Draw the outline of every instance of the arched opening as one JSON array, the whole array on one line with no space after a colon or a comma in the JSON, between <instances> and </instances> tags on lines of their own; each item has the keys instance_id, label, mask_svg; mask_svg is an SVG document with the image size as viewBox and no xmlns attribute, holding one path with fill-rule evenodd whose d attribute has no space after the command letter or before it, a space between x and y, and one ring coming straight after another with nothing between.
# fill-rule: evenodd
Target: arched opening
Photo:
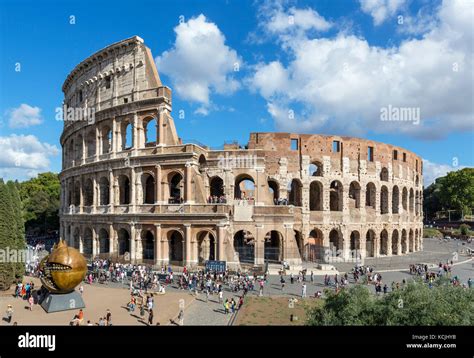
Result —
<instances>
[{"instance_id":1,"label":"arched opening","mask_svg":"<svg viewBox=\"0 0 474 358\"><path fill-rule=\"evenodd\" d=\"M118 254L121 256L127 254L125 253L130 253L130 236L129 232L125 229L121 228L118 232Z\"/></svg>"},{"instance_id":2,"label":"arched opening","mask_svg":"<svg viewBox=\"0 0 474 358\"><path fill-rule=\"evenodd\" d=\"M410 213L413 213L414 209L414 192L412 188L410 189L409 200L409 209Z\"/></svg>"},{"instance_id":3,"label":"arched opening","mask_svg":"<svg viewBox=\"0 0 474 358\"><path fill-rule=\"evenodd\" d=\"M92 157L95 156L96 152L96 136L94 131L91 131L87 133L86 138L86 158Z\"/></svg>"},{"instance_id":4,"label":"arched opening","mask_svg":"<svg viewBox=\"0 0 474 358\"><path fill-rule=\"evenodd\" d=\"M323 169L322 163L318 162L314 162L309 165L308 172L309 176L322 176L323 172L322 167Z\"/></svg>"},{"instance_id":5,"label":"arched opening","mask_svg":"<svg viewBox=\"0 0 474 358\"><path fill-rule=\"evenodd\" d=\"M93 243L92 232L90 228L86 228L84 231L83 240L83 254L86 256L91 256L93 253Z\"/></svg>"},{"instance_id":6,"label":"arched opening","mask_svg":"<svg viewBox=\"0 0 474 358\"><path fill-rule=\"evenodd\" d=\"M415 215L418 216L419 214L419 193L420 192L416 191L415 196Z\"/></svg>"},{"instance_id":7,"label":"arched opening","mask_svg":"<svg viewBox=\"0 0 474 358\"><path fill-rule=\"evenodd\" d=\"M394 230L392 234L392 255L398 255L400 254L398 250L399 246L399 235L398 230Z\"/></svg>"},{"instance_id":8,"label":"arched opening","mask_svg":"<svg viewBox=\"0 0 474 358\"><path fill-rule=\"evenodd\" d=\"M214 197L219 198L224 196L224 184L223 180L220 177L216 176L210 179L210 193L211 197Z\"/></svg>"},{"instance_id":9,"label":"arched opening","mask_svg":"<svg viewBox=\"0 0 474 358\"><path fill-rule=\"evenodd\" d=\"M99 253L101 254L105 254L110 252L110 244L109 235L107 231L108 230L102 229L99 230Z\"/></svg>"},{"instance_id":10,"label":"arched opening","mask_svg":"<svg viewBox=\"0 0 474 358\"><path fill-rule=\"evenodd\" d=\"M126 205L130 204L130 182L129 178L125 175L121 175L118 177L119 193L119 204L122 205Z\"/></svg>"},{"instance_id":11,"label":"arched opening","mask_svg":"<svg viewBox=\"0 0 474 358\"><path fill-rule=\"evenodd\" d=\"M255 253L255 239L252 233L248 231L244 230L239 230L234 236L234 249L237 256L235 261L243 263L254 263Z\"/></svg>"},{"instance_id":12,"label":"arched opening","mask_svg":"<svg viewBox=\"0 0 474 358\"><path fill-rule=\"evenodd\" d=\"M68 152L67 154L68 158L68 162L71 167L75 158L74 153L75 155L75 146L74 141L72 138L69 143Z\"/></svg>"},{"instance_id":13,"label":"arched opening","mask_svg":"<svg viewBox=\"0 0 474 358\"><path fill-rule=\"evenodd\" d=\"M76 227L73 234L73 247L79 250L80 248L80 232L79 228Z\"/></svg>"},{"instance_id":14,"label":"arched opening","mask_svg":"<svg viewBox=\"0 0 474 358\"><path fill-rule=\"evenodd\" d=\"M380 210L381 214L387 214L389 205L388 204L388 190L386 186L382 186L380 194L381 195L380 200Z\"/></svg>"},{"instance_id":15,"label":"arched opening","mask_svg":"<svg viewBox=\"0 0 474 358\"><path fill-rule=\"evenodd\" d=\"M78 135L75 146L75 153L76 165L80 163L82 159L83 153L83 139L82 135Z\"/></svg>"},{"instance_id":16,"label":"arched opening","mask_svg":"<svg viewBox=\"0 0 474 358\"><path fill-rule=\"evenodd\" d=\"M112 144L112 133L111 129L107 126L104 126L101 131L101 153L104 154L111 152Z\"/></svg>"},{"instance_id":17,"label":"arched opening","mask_svg":"<svg viewBox=\"0 0 474 358\"><path fill-rule=\"evenodd\" d=\"M310 185L310 211L319 211L323 210L323 185L318 181L312 181Z\"/></svg>"},{"instance_id":18,"label":"arched opening","mask_svg":"<svg viewBox=\"0 0 474 358\"><path fill-rule=\"evenodd\" d=\"M99 185L100 199L99 205L109 205L109 199L110 191L109 182L107 178L105 177L101 177L99 181Z\"/></svg>"},{"instance_id":19,"label":"arched opening","mask_svg":"<svg viewBox=\"0 0 474 358\"><path fill-rule=\"evenodd\" d=\"M184 183L183 176L179 173L171 173L170 176L169 183L170 199L170 203L181 203L183 200L183 195Z\"/></svg>"},{"instance_id":20,"label":"arched opening","mask_svg":"<svg viewBox=\"0 0 474 358\"><path fill-rule=\"evenodd\" d=\"M154 260L154 242L155 240L153 232L151 230L147 230L143 232L142 233L142 254L143 260Z\"/></svg>"},{"instance_id":21,"label":"arched opening","mask_svg":"<svg viewBox=\"0 0 474 358\"><path fill-rule=\"evenodd\" d=\"M298 254L300 258L302 258L304 254L304 240L303 236L301 232L297 230L293 230L294 232L294 239L295 239L298 250Z\"/></svg>"},{"instance_id":22,"label":"arched opening","mask_svg":"<svg viewBox=\"0 0 474 358\"><path fill-rule=\"evenodd\" d=\"M234 193L234 198L239 200L248 199L253 199L255 196L255 183L253 179L250 175L246 174L242 174L237 176L235 180Z\"/></svg>"},{"instance_id":23,"label":"arched opening","mask_svg":"<svg viewBox=\"0 0 474 358\"><path fill-rule=\"evenodd\" d=\"M202 231L197 234L198 250L198 260L200 264L205 264L205 262L211 260L211 261L216 259L216 242L215 238L213 234L207 231Z\"/></svg>"},{"instance_id":24,"label":"arched opening","mask_svg":"<svg viewBox=\"0 0 474 358\"><path fill-rule=\"evenodd\" d=\"M124 122L121 128L122 130L121 129L122 137L121 135L122 143L122 150L127 150L133 147L134 143L133 142L133 127L132 123L126 122Z\"/></svg>"},{"instance_id":25,"label":"arched opening","mask_svg":"<svg viewBox=\"0 0 474 358\"><path fill-rule=\"evenodd\" d=\"M358 231L352 231L350 237L350 257L353 259L361 259L360 235Z\"/></svg>"},{"instance_id":26,"label":"arched opening","mask_svg":"<svg viewBox=\"0 0 474 358\"><path fill-rule=\"evenodd\" d=\"M341 182L337 181L332 181L330 187L330 210L333 211L342 211L343 209L343 187Z\"/></svg>"},{"instance_id":27,"label":"arched opening","mask_svg":"<svg viewBox=\"0 0 474 358\"><path fill-rule=\"evenodd\" d=\"M404 211L407 211L408 193L407 189L405 186L402 191L402 206Z\"/></svg>"},{"instance_id":28,"label":"arched opening","mask_svg":"<svg viewBox=\"0 0 474 358\"><path fill-rule=\"evenodd\" d=\"M153 204L155 201L155 191L156 185L154 177L150 174L149 173L146 173L142 174L142 180L143 200L144 204Z\"/></svg>"},{"instance_id":29,"label":"arched opening","mask_svg":"<svg viewBox=\"0 0 474 358\"><path fill-rule=\"evenodd\" d=\"M407 240L407 234L405 229L402 230L401 246L401 250L402 254L408 253L407 252L407 247L408 249Z\"/></svg>"},{"instance_id":30,"label":"arched opening","mask_svg":"<svg viewBox=\"0 0 474 358\"><path fill-rule=\"evenodd\" d=\"M409 244L408 246L409 252L413 252L414 250L414 234L412 229L410 229L409 234Z\"/></svg>"},{"instance_id":31,"label":"arched opening","mask_svg":"<svg viewBox=\"0 0 474 358\"><path fill-rule=\"evenodd\" d=\"M398 186L394 186L392 192L392 213L394 214L398 214L399 212L399 205L400 195Z\"/></svg>"},{"instance_id":32,"label":"arched opening","mask_svg":"<svg viewBox=\"0 0 474 358\"><path fill-rule=\"evenodd\" d=\"M379 254L382 255L388 255L388 233L385 229L381 231L380 238L380 249Z\"/></svg>"},{"instance_id":33,"label":"arched opening","mask_svg":"<svg viewBox=\"0 0 474 358\"><path fill-rule=\"evenodd\" d=\"M371 208L375 209L376 207L376 188L374 183L370 182L366 185L366 204L365 204L367 208Z\"/></svg>"},{"instance_id":34,"label":"arched opening","mask_svg":"<svg viewBox=\"0 0 474 358\"><path fill-rule=\"evenodd\" d=\"M268 182L268 187L270 195L272 199L273 204L275 205L279 204L279 185L275 180L271 179L270 179L266 182Z\"/></svg>"},{"instance_id":35,"label":"arched opening","mask_svg":"<svg viewBox=\"0 0 474 358\"><path fill-rule=\"evenodd\" d=\"M291 205L298 206L302 206L302 185L301 181L297 179L293 179L290 184L289 203Z\"/></svg>"},{"instance_id":36,"label":"arched opening","mask_svg":"<svg viewBox=\"0 0 474 358\"><path fill-rule=\"evenodd\" d=\"M376 240L375 241L376 236L374 231L372 230L368 230L366 236L366 257L373 257L375 256Z\"/></svg>"},{"instance_id":37,"label":"arched opening","mask_svg":"<svg viewBox=\"0 0 474 358\"><path fill-rule=\"evenodd\" d=\"M332 257L340 256L342 252L343 246L343 238L341 233L335 229L332 229L329 235L329 242L331 254Z\"/></svg>"},{"instance_id":38,"label":"arched opening","mask_svg":"<svg viewBox=\"0 0 474 358\"><path fill-rule=\"evenodd\" d=\"M183 237L181 233L175 230L170 232L168 237L169 243L169 260L173 262L182 262L183 260L184 254L183 256L184 251L183 247L184 243L184 241Z\"/></svg>"},{"instance_id":39,"label":"arched opening","mask_svg":"<svg viewBox=\"0 0 474 358\"><path fill-rule=\"evenodd\" d=\"M323 234L321 230L317 229L313 229L310 233L306 245L305 244L304 258L306 261L313 262L324 259L325 250L323 244Z\"/></svg>"},{"instance_id":40,"label":"arched opening","mask_svg":"<svg viewBox=\"0 0 474 358\"><path fill-rule=\"evenodd\" d=\"M74 205L76 206L80 206L80 202L81 192L80 182L78 181L77 180L74 184Z\"/></svg>"},{"instance_id":41,"label":"arched opening","mask_svg":"<svg viewBox=\"0 0 474 358\"><path fill-rule=\"evenodd\" d=\"M145 147L149 147L154 146L157 144L157 120L154 118L150 118L152 119L144 120L145 142Z\"/></svg>"},{"instance_id":42,"label":"arched opening","mask_svg":"<svg viewBox=\"0 0 474 358\"><path fill-rule=\"evenodd\" d=\"M267 262L281 262L283 258L283 237L280 232L276 231L277 230L272 230L265 235L264 242L264 260Z\"/></svg>"},{"instance_id":43,"label":"arched opening","mask_svg":"<svg viewBox=\"0 0 474 358\"><path fill-rule=\"evenodd\" d=\"M419 240L418 229L415 229L415 233L414 246L414 250L415 252L419 251Z\"/></svg>"},{"instance_id":44,"label":"arched opening","mask_svg":"<svg viewBox=\"0 0 474 358\"><path fill-rule=\"evenodd\" d=\"M93 204L94 193L92 180L90 179L86 179L84 183L84 189L83 187L84 195L84 206L92 206Z\"/></svg>"},{"instance_id":45,"label":"arched opening","mask_svg":"<svg viewBox=\"0 0 474 358\"><path fill-rule=\"evenodd\" d=\"M384 166L381 170L380 175L380 180L383 181L389 181L389 173L387 168L385 167Z\"/></svg>"},{"instance_id":46,"label":"arched opening","mask_svg":"<svg viewBox=\"0 0 474 358\"><path fill-rule=\"evenodd\" d=\"M361 188L358 182L354 181L350 183L349 194L349 208L360 208L360 194Z\"/></svg>"}]
</instances>

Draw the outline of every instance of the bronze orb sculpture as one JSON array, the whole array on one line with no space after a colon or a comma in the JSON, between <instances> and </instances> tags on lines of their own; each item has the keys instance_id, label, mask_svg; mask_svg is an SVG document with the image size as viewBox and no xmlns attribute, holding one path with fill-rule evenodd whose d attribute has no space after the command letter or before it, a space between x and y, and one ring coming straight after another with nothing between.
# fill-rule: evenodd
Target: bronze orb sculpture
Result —
<instances>
[{"instance_id":1,"label":"bronze orb sculpture","mask_svg":"<svg viewBox=\"0 0 474 358\"><path fill-rule=\"evenodd\" d=\"M64 240L60 240L59 243L55 244L51 253L41 261L39 269L42 274L41 281L44 287L46 287L51 293L69 293L82 281L87 271L87 264L85 259L81 253L76 249L68 246Z\"/></svg>"}]
</instances>

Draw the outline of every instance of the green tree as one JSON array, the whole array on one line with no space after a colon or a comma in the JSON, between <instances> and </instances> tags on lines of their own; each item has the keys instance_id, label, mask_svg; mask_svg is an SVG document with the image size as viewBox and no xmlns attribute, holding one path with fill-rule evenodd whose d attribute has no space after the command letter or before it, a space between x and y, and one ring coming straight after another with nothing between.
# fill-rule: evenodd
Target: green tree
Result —
<instances>
[{"instance_id":1,"label":"green tree","mask_svg":"<svg viewBox=\"0 0 474 358\"><path fill-rule=\"evenodd\" d=\"M376 296L370 292L366 286L358 285L341 291L337 294L333 292L328 292L324 304L309 311L307 325L404 325L408 326L435 325L441 326L454 325L474 325L474 290L460 287L454 287L447 281L442 279L435 282L432 288L420 281L411 281L404 287L389 293L381 297Z\"/></svg>"},{"instance_id":2,"label":"green tree","mask_svg":"<svg viewBox=\"0 0 474 358\"><path fill-rule=\"evenodd\" d=\"M442 205L448 208L456 210L463 210L465 215L471 213L471 208L474 207L474 168L464 168L464 169L448 173L442 182L442 189L440 192L440 201Z\"/></svg>"},{"instance_id":3,"label":"green tree","mask_svg":"<svg viewBox=\"0 0 474 358\"><path fill-rule=\"evenodd\" d=\"M10 195L8 186L0 179L0 248L2 251L2 261L0 264L0 285L2 289L8 289L15 278L15 273L16 265L9 262L9 256L6 254L8 249L14 248L16 237L16 231L15 233L16 225L12 212L11 195Z\"/></svg>"}]
</instances>

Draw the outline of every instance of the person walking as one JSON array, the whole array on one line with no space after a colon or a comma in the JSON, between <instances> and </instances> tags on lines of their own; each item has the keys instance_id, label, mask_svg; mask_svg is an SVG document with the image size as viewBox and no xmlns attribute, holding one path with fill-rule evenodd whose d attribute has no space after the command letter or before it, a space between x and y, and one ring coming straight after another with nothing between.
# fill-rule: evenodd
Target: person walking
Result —
<instances>
[{"instance_id":1,"label":"person walking","mask_svg":"<svg viewBox=\"0 0 474 358\"><path fill-rule=\"evenodd\" d=\"M13 309L12 305L8 305L7 308L6 312L7 320L8 323L11 323L12 318L13 314Z\"/></svg>"},{"instance_id":2,"label":"person walking","mask_svg":"<svg viewBox=\"0 0 474 358\"><path fill-rule=\"evenodd\" d=\"M153 310L151 310L153 309L149 310L148 323L148 325L151 325L149 326L153 325Z\"/></svg>"},{"instance_id":3,"label":"person walking","mask_svg":"<svg viewBox=\"0 0 474 358\"><path fill-rule=\"evenodd\" d=\"M29 306L30 311L32 311L32 310L34 303L34 299L32 295L31 294L28 300Z\"/></svg>"},{"instance_id":4,"label":"person walking","mask_svg":"<svg viewBox=\"0 0 474 358\"><path fill-rule=\"evenodd\" d=\"M307 287L305 282L303 282L302 287L302 298L306 298L307 296Z\"/></svg>"}]
</instances>

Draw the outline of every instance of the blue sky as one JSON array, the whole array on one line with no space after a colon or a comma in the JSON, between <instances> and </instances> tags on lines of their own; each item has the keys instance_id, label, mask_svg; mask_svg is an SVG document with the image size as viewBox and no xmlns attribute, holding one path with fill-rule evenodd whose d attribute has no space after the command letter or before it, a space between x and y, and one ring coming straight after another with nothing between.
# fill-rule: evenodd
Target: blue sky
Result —
<instances>
[{"instance_id":1,"label":"blue sky","mask_svg":"<svg viewBox=\"0 0 474 358\"><path fill-rule=\"evenodd\" d=\"M141 36L154 55L162 81L173 89L173 114L180 137L219 147L226 141L237 140L244 145L251 131L285 131L359 136L402 146L425 158L425 184L453 169L474 165L473 122L473 3L467 0L445 1L386 0L352 1L338 0L294 1L276 0L255 2L238 0L190 1L136 1L132 3L116 1L2 1L0 12L0 176L9 179L24 179L46 170L59 171L61 166L59 139L63 123L55 120L55 111L62 101L61 86L68 73L82 60L103 47L134 35ZM380 121L380 110L389 107L420 109L420 122ZM185 118L177 118L180 110L184 110Z\"/></svg>"}]
</instances>

